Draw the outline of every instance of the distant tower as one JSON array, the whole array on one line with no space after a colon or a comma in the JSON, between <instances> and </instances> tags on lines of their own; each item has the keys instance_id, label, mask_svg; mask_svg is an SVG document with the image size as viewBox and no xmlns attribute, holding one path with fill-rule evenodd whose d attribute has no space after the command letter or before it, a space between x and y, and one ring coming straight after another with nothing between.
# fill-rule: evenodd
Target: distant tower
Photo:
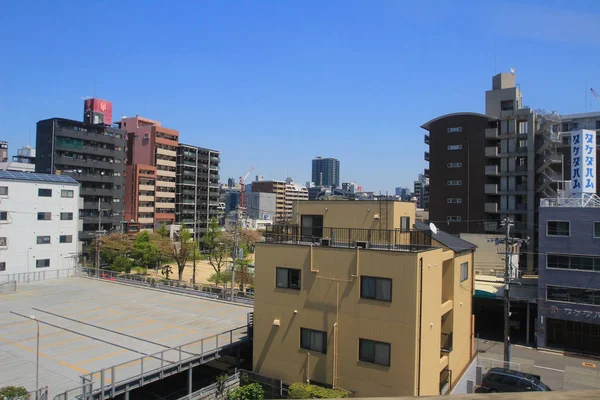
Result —
<instances>
[{"instance_id":1,"label":"distant tower","mask_svg":"<svg viewBox=\"0 0 600 400\"><path fill-rule=\"evenodd\" d=\"M312 160L312 181L318 186L323 186L336 188L340 186L340 161L334 158L323 158L319 156Z\"/></svg>"}]
</instances>

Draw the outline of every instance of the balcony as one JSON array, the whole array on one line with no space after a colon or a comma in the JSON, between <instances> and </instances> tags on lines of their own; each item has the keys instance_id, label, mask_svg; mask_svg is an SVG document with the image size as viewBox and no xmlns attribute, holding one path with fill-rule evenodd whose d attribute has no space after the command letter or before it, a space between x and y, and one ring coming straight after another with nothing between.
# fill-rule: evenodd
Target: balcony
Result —
<instances>
[{"instance_id":1,"label":"balcony","mask_svg":"<svg viewBox=\"0 0 600 400\"><path fill-rule=\"evenodd\" d=\"M106 161L101 161L90 159L86 159L70 157L61 155L62 156L56 156L54 159L55 164L87 168L99 168L112 170L122 168L123 164Z\"/></svg>"},{"instance_id":2,"label":"balcony","mask_svg":"<svg viewBox=\"0 0 600 400\"><path fill-rule=\"evenodd\" d=\"M196 186L196 184L195 180L185 179L182 180L182 181L184 185L189 185Z\"/></svg>"},{"instance_id":3,"label":"balcony","mask_svg":"<svg viewBox=\"0 0 600 400\"><path fill-rule=\"evenodd\" d=\"M176 177L176 173L175 171L161 170L157 170L157 175L160 176L175 178Z\"/></svg>"},{"instance_id":4,"label":"balcony","mask_svg":"<svg viewBox=\"0 0 600 400\"><path fill-rule=\"evenodd\" d=\"M273 225L267 227L265 234L265 242L275 244L290 244L306 246L313 246L343 248L349 248L354 249L358 247L371 250L414 252L426 251L433 248L431 241L431 236L422 231L377 230L373 229L317 227L304 227L296 225Z\"/></svg>"},{"instance_id":5,"label":"balcony","mask_svg":"<svg viewBox=\"0 0 600 400\"><path fill-rule=\"evenodd\" d=\"M154 207L145 206L141 206L139 207L138 208L138 212L141 213L149 212L150 213L154 212Z\"/></svg>"},{"instance_id":6,"label":"balcony","mask_svg":"<svg viewBox=\"0 0 600 400\"><path fill-rule=\"evenodd\" d=\"M428 178L430 177L430 169L424 169L424 171L423 175Z\"/></svg>"},{"instance_id":7,"label":"balcony","mask_svg":"<svg viewBox=\"0 0 600 400\"><path fill-rule=\"evenodd\" d=\"M425 152L424 155L424 160L426 161L430 161L430 154L429 152Z\"/></svg>"},{"instance_id":8,"label":"balcony","mask_svg":"<svg viewBox=\"0 0 600 400\"><path fill-rule=\"evenodd\" d=\"M173 199L176 197L176 193L174 192L164 191L160 191L160 190L156 192L155 193L156 198L168 198Z\"/></svg>"},{"instance_id":9,"label":"balcony","mask_svg":"<svg viewBox=\"0 0 600 400\"><path fill-rule=\"evenodd\" d=\"M176 186L176 182L166 181L161 180L157 180L156 184L157 190L161 190L157 188L175 188Z\"/></svg>"},{"instance_id":10,"label":"balcony","mask_svg":"<svg viewBox=\"0 0 600 400\"><path fill-rule=\"evenodd\" d=\"M162 202L158 202L158 200L155 204L156 209L174 209L175 207L175 203Z\"/></svg>"},{"instance_id":11,"label":"balcony","mask_svg":"<svg viewBox=\"0 0 600 400\"><path fill-rule=\"evenodd\" d=\"M488 157L498 157L499 155L498 148L494 146L495 147L486 147L485 150L485 156Z\"/></svg>"},{"instance_id":12,"label":"balcony","mask_svg":"<svg viewBox=\"0 0 600 400\"><path fill-rule=\"evenodd\" d=\"M93 174L85 173L81 173L61 171L61 175L71 176L72 177L79 182L112 182L117 181L122 179L122 177L117 177L110 175Z\"/></svg>"},{"instance_id":13,"label":"balcony","mask_svg":"<svg viewBox=\"0 0 600 400\"><path fill-rule=\"evenodd\" d=\"M156 153L160 155L163 155L171 157L176 157L176 151L166 149L159 147L156 148Z\"/></svg>"},{"instance_id":14,"label":"balcony","mask_svg":"<svg viewBox=\"0 0 600 400\"><path fill-rule=\"evenodd\" d=\"M154 223L154 219L152 218L138 218L138 221L136 222L146 224Z\"/></svg>"},{"instance_id":15,"label":"balcony","mask_svg":"<svg viewBox=\"0 0 600 400\"><path fill-rule=\"evenodd\" d=\"M141 183L138 187L140 191L153 192L155 190L155 186L153 185L141 185Z\"/></svg>"},{"instance_id":16,"label":"balcony","mask_svg":"<svg viewBox=\"0 0 600 400\"><path fill-rule=\"evenodd\" d=\"M497 139L498 137L498 129L496 128L486 128L485 131L485 138L490 139Z\"/></svg>"},{"instance_id":17,"label":"balcony","mask_svg":"<svg viewBox=\"0 0 600 400\"><path fill-rule=\"evenodd\" d=\"M452 341L453 337L452 338L452 333L441 333L441 352L446 353L448 353L452 351L452 345L453 345Z\"/></svg>"},{"instance_id":18,"label":"balcony","mask_svg":"<svg viewBox=\"0 0 600 400\"><path fill-rule=\"evenodd\" d=\"M80 196L105 196L109 197L118 196L122 196L123 194L123 190L108 189L96 188L82 187L80 190Z\"/></svg>"},{"instance_id":19,"label":"balcony","mask_svg":"<svg viewBox=\"0 0 600 400\"><path fill-rule=\"evenodd\" d=\"M485 166L485 175L488 176L494 176L498 175L498 166L496 165L489 165Z\"/></svg>"},{"instance_id":20,"label":"balcony","mask_svg":"<svg viewBox=\"0 0 600 400\"><path fill-rule=\"evenodd\" d=\"M484 207L484 211L487 213L498 213L498 203L485 203Z\"/></svg>"},{"instance_id":21,"label":"balcony","mask_svg":"<svg viewBox=\"0 0 600 400\"><path fill-rule=\"evenodd\" d=\"M172 161L167 159L159 158L156 159L156 164L162 166L172 167L176 167L176 161ZM156 170L159 171L161 170Z\"/></svg>"},{"instance_id":22,"label":"balcony","mask_svg":"<svg viewBox=\"0 0 600 400\"><path fill-rule=\"evenodd\" d=\"M424 134L424 143L428 145L430 144L430 136L428 134Z\"/></svg>"},{"instance_id":23,"label":"balcony","mask_svg":"<svg viewBox=\"0 0 600 400\"><path fill-rule=\"evenodd\" d=\"M493 195L497 195L498 193L498 185L496 184L485 184L485 186L484 190L485 194Z\"/></svg>"}]
</instances>

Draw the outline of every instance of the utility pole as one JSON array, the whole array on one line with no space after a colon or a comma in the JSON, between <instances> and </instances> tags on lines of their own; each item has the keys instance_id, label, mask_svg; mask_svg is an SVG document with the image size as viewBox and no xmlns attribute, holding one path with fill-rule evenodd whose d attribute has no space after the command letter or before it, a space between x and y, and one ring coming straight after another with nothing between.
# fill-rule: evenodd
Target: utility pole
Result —
<instances>
[{"instance_id":1,"label":"utility pole","mask_svg":"<svg viewBox=\"0 0 600 400\"><path fill-rule=\"evenodd\" d=\"M100 260L100 258L99 253L100 249L101 229L102 231L101 224L101 212L102 214L100 198L99 200L98 198L98 225L96 249L96 277L99 278Z\"/></svg>"},{"instance_id":2,"label":"utility pole","mask_svg":"<svg viewBox=\"0 0 600 400\"><path fill-rule=\"evenodd\" d=\"M234 295L235 273L235 266L238 253L239 240L238 235L238 224L240 212L240 207L239 205L235 213L234 230L234 248L232 254L232 265L231 269L232 273L231 280L231 302L234 302Z\"/></svg>"},{"instance_id":3,"label":"utility pole","mask_svg":"<svg viewBox=\"0 0 600 400\"><path fill-rule=\"evenodd\" d=\"M505 261L504 284L504 357L505 367L508 368L510 364L510 294L510 262L512 254L510 239L510 227L512 222L508 217L504 219L505 229L506 229L504 242L505 246Z\"/></svg>"}]
</instances>

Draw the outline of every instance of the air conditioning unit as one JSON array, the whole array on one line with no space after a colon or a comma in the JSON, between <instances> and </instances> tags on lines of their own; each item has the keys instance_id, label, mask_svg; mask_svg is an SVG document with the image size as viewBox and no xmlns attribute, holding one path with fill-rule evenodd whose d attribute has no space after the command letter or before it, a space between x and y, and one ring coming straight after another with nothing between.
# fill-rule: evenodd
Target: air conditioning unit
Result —
<instances>
[{"instance_id":1,"label":"air conditioning unit","mask_svg":"<svg viewBox=\"0 0 600 400\"><path fill-rule=\"evenodd\" d=\"M368 249L368 242L366 241L357 241L356 243L356 247L359 247L364 249Z\"/></svg>"},{"instance_id":2,"label":"air conditioning unit","mask_svg":"<svg viewBox=\"0 0 600 400\"><path fill-rule=\"evenodd\" d=\"M330 247L330 241L332 241L328 238L321 238L320 241L321 246L328 247Z\"/></svg>"}]
</instances>

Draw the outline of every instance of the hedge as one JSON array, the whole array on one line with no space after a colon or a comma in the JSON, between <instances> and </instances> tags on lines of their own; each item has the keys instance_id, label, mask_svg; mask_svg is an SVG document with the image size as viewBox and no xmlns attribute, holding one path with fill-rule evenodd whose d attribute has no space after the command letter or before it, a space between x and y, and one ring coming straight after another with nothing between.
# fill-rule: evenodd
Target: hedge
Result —
<instances>
[{"instance_id":1,"label":"hedge","mask_svg":"<svg viewBox=\"0 0 600 400\"><path fill-rule=\"evenodd\" d=\"M348 397L348 393L344 391L340 390L324 388L319 386L298 382L290 385L288 398L293 399L329 399L346 398Z\"/></svg>"}]
</instances>

